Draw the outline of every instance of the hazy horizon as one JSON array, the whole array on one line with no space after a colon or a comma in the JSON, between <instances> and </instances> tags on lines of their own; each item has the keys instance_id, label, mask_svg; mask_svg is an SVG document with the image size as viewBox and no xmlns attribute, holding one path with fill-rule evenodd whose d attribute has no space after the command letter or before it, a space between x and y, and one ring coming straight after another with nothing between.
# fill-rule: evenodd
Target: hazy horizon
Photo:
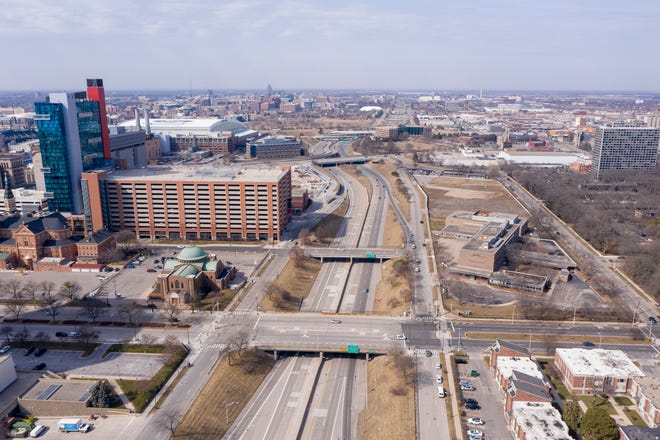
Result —
<instances>
[{"instance_id":1,"label":"hazy horizon","mask_svg":"<svg viewBox=\"0 0 660 440\"><path fill-rule=\"evenodd\" d=\"M475 0L463 2L423 0L410 2L338 0L329 5L317 0L254 0L217 2L206 0L194 0L184 4L176 0L133 2L126 0L84 2L80 0L65 0L53 4L45 0L0 0L3 12L0 21L0 35L12 43L4 46L4 59L13 61L12 68L0 70L0 91L44 91L85 89L85 78L103 78L109 91L170 90L193 90L264 90L269 83L276 90L397 90L442 91L459 90L651 93L659 91L660 60L654 55L660 42L656 26L660 19L660 8L651 0L610 1L580 0L557 0L551 3L516 0Z\"/></svg>"}]
</instances>

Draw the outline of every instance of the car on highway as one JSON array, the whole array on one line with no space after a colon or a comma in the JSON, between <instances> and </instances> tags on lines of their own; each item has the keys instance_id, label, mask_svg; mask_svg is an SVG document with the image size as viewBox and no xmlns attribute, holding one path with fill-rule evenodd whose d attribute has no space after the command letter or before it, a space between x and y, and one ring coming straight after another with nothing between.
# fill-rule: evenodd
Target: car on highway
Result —
<instances>
[{"instance_id":1,"label":"car on highway","mask_svg":"<svg viewBox=\"0 0 660 440\"><path fill-rule=\"evenodd\" d=\"M10 351L11 350L11 346L9 345L4 345L0 350L0 355L4 354Z\"/></svg>"},{"instance_id":2,"label":"car on highway","mask_svg":"<svg viewBox=\"0 0 660 440\"><path fill-rule=\"evenodd\" d=\"M334 319L330 320L330 323L333 324L341 324L342 322L341 320L337 319Z\"/></svg>"},{"instance_id":3,"label":"car on highway","mask_svg":"<svg viewBox=\"0 0 660 440\"><path fill-rule=\"evenodd\" d=\"M33 370L42 370L46 367L46 363L39 363L33 367Z\"/></svg>"},{"instance_id":4,"label":"car on highway","mask_svg":"<svg viewBox=\"0 0 660 440\"><path fill-rule=\"evenodd\" d=\"M407 337L403 334L399 334L401 335L396 335L396 339L399 340L405 340L406 338Z\"/></svg>"},{"instance_id":5,"label":"car on highway","mask_svg":"<svg viewBox=\"0 0 660 440\"><path fill-rule=\"evenodd\" d=\"M483 419L476 417L472 417L467 419L467 423L471 425L484 425L485 423L483 420Z\"/></svg>"},{"instance_id":6,"label":"car on highway","mask_svg":"<svg viewBox=\"0 0 660 440\"><path fill-rule=\"evenodd\" d=\"M467 431L468 436L479 437L479 438L483 437L483 432L479 430L475 429L471 429Z\"/></svg>"},{"instance_id":7,"label":"car on highway","mask_svg":"<svg viewBox=\"0 0 660 440\"><path fill-rule=\"evenodd\" d=\"M439 375L437 376L436 377L436 383L438 384L442 384L443 382L443 377Z\"/></svg>"},{"instance_id":8,"label":"car on highway","mask_svg":"<svg viewBox=\"0 0 660 440\"><path fill-rule=\"evenodd\" d=\"M69 335L65 332L61 331L57 331L55 334L56 337L66 337Z\"/></svg>"}]
</instances>

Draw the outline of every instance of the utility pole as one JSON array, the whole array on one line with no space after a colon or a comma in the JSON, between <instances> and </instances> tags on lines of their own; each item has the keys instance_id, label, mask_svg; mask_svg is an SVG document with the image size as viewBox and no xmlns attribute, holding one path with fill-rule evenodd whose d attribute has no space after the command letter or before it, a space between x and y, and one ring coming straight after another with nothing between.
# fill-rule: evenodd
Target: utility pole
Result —
<instances>
[{"instance_id":1,"label":"utility pole","mask_svg":"<svg viewBox=\"0 0 660 440\"><path fill-rule=\"evenodd\" d=\"M513 306L512 315L511 322L512 324L514 323L515 307L515 303Z\"/></svg>"},{"instance_id":2,"label":"utility pole","mask_svg":"<svg viewBox=\"0 0 660 440\"><path fill-rule=\"evenodd\" d=\"M532 335L531 330L529 330L529 342L528 351L530 354L531 356L531 351Z\"/></svg>"}]
</instances>

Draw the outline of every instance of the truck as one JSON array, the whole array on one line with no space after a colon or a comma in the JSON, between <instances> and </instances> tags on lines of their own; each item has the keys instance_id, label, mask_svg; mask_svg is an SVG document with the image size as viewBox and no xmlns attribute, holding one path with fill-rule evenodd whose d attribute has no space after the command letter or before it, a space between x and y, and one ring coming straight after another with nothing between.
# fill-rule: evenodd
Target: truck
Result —
<instances>
[{"instance_id":1,"label":"truck","mask_svg":"<svg viewBox=\"0 0 660 440\"><path fill-rule=\"evenodd\" d=\"M75 419L62 419L58 421L58 427L59 431L64 432L81 432L85 433L89 431L91 427L89 424L82 423L82 420L79 418Z\"/></svg>"}]
</instances>

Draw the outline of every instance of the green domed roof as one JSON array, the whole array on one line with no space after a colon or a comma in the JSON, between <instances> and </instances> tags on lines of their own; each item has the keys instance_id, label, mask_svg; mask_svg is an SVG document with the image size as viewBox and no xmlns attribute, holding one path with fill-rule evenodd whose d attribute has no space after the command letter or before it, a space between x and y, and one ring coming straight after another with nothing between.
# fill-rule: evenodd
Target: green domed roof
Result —
<instances>
[{"instance_id":1,"label":"green domed roof","mask_svg":"<svg viewBox=\"0 0 660 440\"><path fill-rule=\"evenodd\" d=\"M180 262L194 262L201 261L207 258L208 256L204 250L199 247L195 246L188 246L181 250L177 257Z\"/></svg>"}]
</instances>

